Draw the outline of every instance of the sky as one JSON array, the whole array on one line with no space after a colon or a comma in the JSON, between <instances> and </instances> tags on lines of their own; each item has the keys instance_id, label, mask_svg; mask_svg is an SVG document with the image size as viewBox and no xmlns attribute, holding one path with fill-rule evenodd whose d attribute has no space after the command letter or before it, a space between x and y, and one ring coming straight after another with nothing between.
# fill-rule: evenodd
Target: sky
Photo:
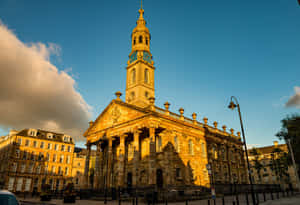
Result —
<instances>
[{"instance_id":1,"label":"sky","mask_svg":"<svg viewBox=\"0 0 300 205\"><path fill-rule=\"evenodd\" d=\"M144 16L151 34L151 51L156 69L155 73L156 105L162 107L165 101L171 102L170 110L177 113L180 107L185 108L185 115L190 117L193 112L197 113L199 122L206 116L210 125L217 120L220 129L223 125L240 132L240 126L237 111L232 111L227 108L231 96L236 96L240 105L245 128L247 143L252 146L272 145L281 126L280 120L289 114L300 113L300 6L296 0L253 0L249 1L231 0L188 0L184 1L174 0L143 0ZM131 49L130 36L138 18L139 0L74 0L70 1L52 0L0 0L0 135L6 135L11 128L18 129L30 127L66 132L73 136L80 147L84 145L83 133L88 126L88 121L94 120L115 97L114 92L119 91L125 94L127 60Z\"/></svg>"}]
</instances>

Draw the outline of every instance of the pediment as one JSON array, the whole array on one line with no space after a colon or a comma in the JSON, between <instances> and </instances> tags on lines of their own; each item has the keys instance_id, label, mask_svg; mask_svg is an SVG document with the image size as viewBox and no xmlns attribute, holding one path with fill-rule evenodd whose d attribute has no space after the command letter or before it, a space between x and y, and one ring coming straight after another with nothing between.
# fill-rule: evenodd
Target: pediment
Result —
<instances>
[{"instance_id":1,"label":"pediment","mask_svg":"<svg viewBox=\"0 0 300 205\"><path fill-rule=\"evenodd\" d=\"M146 114L146 112L141 108L136 107L123 102L120 102L112 101L104 110L98 117L91 127L86 131L85 136L91 133L97 132L105 129L111 127L127 122L140 117Z\"/></svg>"}]
</instances>

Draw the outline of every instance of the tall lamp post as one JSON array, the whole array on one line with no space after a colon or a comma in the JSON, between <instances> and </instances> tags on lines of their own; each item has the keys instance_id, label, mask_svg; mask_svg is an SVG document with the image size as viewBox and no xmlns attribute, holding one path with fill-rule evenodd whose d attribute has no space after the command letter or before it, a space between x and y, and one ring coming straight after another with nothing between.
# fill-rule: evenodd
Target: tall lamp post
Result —
<instances>
[{"instance_id":1,"label":"tall lamp post","mask_svg":"<svg viewBox=\"0 0 300 205\"><path fill-rule=\"evenodd\" d=\"M241 129L244 143L244 147L246 154L247 165L249 178L251 192L252 200L253 205L257 204L256 203L254 192L252 180L251 174L250 165L248 157L248 153L247 148L246 141L245 137L243 124L241 115L240 108L237 98L233 96L231 96L231 100L229 105L228 108L234 110L237 106L240 121Z\"/></svg>"}]
</instances>

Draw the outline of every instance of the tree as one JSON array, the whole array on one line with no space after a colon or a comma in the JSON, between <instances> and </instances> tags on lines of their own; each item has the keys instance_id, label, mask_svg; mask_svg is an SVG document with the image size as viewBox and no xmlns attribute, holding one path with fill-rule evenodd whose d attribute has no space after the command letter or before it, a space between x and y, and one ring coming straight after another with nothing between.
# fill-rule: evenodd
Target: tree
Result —
<instances>
[{"instance_id":1,"label":"tree","mask_svg":"<svg viewBox=\"0 0 300 205\"><path fill-rule=\"evenodd\" d=\"M289 184L290 182L290 177L288 173L288 168L291 164L290 158L288 154L279 148L274 148L272 152L271 151L271 156L270 167L273 172L275 172L276 177L278 182L279 180L281 184Z\"/></svg>"},{"instance_id":2,"label":"tree","mask_svg":"<svg viewBox=\"0 0 300 205\"><path fill-rule=\"evenodd\" d=\"M261 179L261 173L260 173L263 167L263 166L260 161L259 159L260 155L259 151L255 148L253 148L250 152L254 157L253 163L254 161L254 166L253 166L257 173L257 175L259 178L259 182L263 181Z\"/></svg>"},{"instance_id":3,"label":"tree","mask_svg":"<svg viewBox=\"0 0 300 205\"><path fill-rule=\"evenodd\" d=\"M281 121L282 126L281 129L276 135L279 139L284 140L287 142L289 139L293 150L296 163L298 166L299 167L300 167L300 148L299 150L300 142L300 115L298 114L293 114L295 115L288 116L282 120ZM300 174L299 171L299 169L298 170L298 174Z\"/></svg>"}]
</instances>

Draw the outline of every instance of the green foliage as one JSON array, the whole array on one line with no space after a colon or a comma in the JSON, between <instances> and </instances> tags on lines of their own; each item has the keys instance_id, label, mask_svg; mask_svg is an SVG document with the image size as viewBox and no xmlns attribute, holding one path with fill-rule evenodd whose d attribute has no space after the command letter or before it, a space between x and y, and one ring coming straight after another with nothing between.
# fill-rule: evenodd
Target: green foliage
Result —
<instances>
[{"instance_id":1,"label":"green foliage","mask_svg":"<svg viewBox=\"0 0 300 205\"><path fill-rule=\"evenodd\" d=\"M259 157L260 155L259 151L255 148L253 148L250 152L254 157L255 159L253 160L254 164L254 166L253 166L257 173L257 177L258 175L260 182L261 180L261 173L260 173L263 167L263 166L260 161Z\"/></svg>"},{"instance_id":2,"label":"green foliage","mask_svg":"<svg viewBox=\"0 0 300 205\"><path fill-rule=\"evenodd\" d=\"M288 168L291 164L291 161L289 156L288 153L285 152L279 148L274 148L271 154L271 158L270 167L271 169L275 174L277 178L277 180L285 183L289 183L290 181L290 177L288 173Z\"/></svg>"},{"instance_id":3,"label":"green foliage","mask_svg":"<svg viewBox=\"0 0 300 205\"><path fill-rule=\"evenodd\" d=\"M282 126L281 129L276 135L279 139L282 139L286 141L286 143L289 139L293 150L296 163L298 166L299 168L300 166L300 148L299 150L300 144L300 115L298 114L293 114L295 115L288 116L282 120L281 121Z\"/></svg>"}]
</instances>

